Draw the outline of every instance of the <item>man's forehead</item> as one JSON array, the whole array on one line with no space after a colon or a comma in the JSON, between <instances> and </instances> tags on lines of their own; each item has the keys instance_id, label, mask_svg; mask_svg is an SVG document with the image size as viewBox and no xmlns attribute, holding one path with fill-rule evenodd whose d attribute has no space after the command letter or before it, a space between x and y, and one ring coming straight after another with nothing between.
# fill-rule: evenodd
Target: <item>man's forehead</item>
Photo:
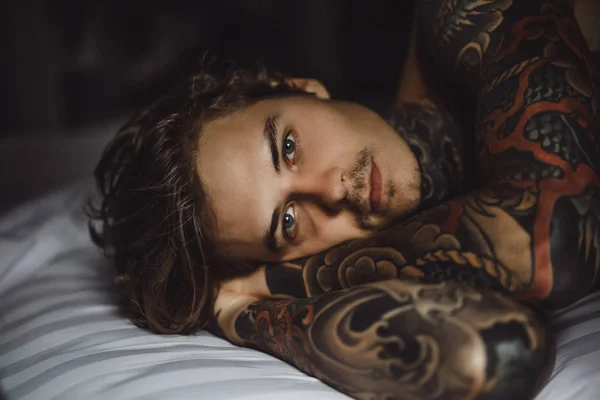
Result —
<instances>
[{"instance_id":1,"label":"man's forehead","mask_svg":"<svg viewBox=\"0 0 600 400\"><path fill-rule=\"evenodd\" d=\"M239 114L235 116L229 116L208 125L199 142L197 167L204 188L210 198L210 202L215 212L217 221L217 230L216 234L219 245L236 252L247 252L246 247L262 246L262 238L268 226L273 208L269 182L273 180L274 173L268 148L264 140L262 121L254 124L248 124L252 118Z\"/></svg>"}]
</instances>

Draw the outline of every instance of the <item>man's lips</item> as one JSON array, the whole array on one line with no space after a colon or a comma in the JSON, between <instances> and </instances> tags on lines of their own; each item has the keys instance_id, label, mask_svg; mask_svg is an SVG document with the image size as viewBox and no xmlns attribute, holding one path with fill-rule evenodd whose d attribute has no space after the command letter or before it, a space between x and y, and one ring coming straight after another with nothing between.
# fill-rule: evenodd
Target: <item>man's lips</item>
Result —
<instances>
[{"instance_id":1,"label":"man's lips","mask_svg":"<svg viewBox=\"0 0 600 400\"><path fill-rule=\"evenodd\" d=\"M371 212L375 213L378 209L380 205L381 201L382 193L382 181L381 174L379 169L374 161L372 161L371 179L370 201Z\"/></svg>"}]
</instances>

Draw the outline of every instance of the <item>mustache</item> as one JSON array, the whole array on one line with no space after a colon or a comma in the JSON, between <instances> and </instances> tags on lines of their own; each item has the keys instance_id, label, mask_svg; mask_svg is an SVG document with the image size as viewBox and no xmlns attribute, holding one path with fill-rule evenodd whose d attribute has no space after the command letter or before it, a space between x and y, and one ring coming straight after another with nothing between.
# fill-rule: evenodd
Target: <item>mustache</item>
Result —
<instances>
[{"instance_id":1,"label":"mustache","mask_svg":"<svg viewBox=\"0 0 600 400\"><path fill-rule=\"evenodd\" d=\"M354 215L359 226L366 230L372 227L368 223L368 216L361 205L362 194L367 186L367 183L369 178L369 166L373 151L367 147L365 147L357 154L354 165L348 174L350 182L348 189L347 200L347 204L349 209Z\"/></svg>"},{"instance_id":2,"label":"mustache","mask_svg":"<svg viewBox=\"0 0 600 400\"><path fill-rule=\"evenodd\" d=\"M372 152L369 148L365 147L358 153L356 157L355 164L349 173L351 184L351 191L355 192L359 195L361 190L365 188L367 184L367 178L368 172L367 168L370 160L372 156Z\"/></svg>"}]
</instances>

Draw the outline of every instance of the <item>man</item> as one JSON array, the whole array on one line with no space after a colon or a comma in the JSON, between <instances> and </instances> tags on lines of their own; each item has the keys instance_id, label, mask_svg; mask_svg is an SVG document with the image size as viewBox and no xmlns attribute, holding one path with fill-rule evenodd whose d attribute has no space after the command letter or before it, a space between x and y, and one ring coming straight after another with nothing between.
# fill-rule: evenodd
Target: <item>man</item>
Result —
<instances>
[{"instance_id":1,"label":"man","mask_svg":"<svg viewBox=\"0 0 600 400\"><path fill-rule=\"evenodd\" d=\"M225 85L205 77L193 80L187 103L164 99L124 129L107 151L97 173L105 197L100 215L106 222L98 240L114 259L119 281L134 307L136 323L161 332L189 332L208 320L214 308L216 318L209 328L236 343L271 353L355 398L530 398L539 386L552 362L552 341L537 315L507 297L539 301L548 308L570 304L597 285L600 253L597 105L594 70L567 1L449 1L418 1L417 14L437 67L478 97L475 166L481 172L478 184L459 196L462 176L461 144L457 124L424 92L411 103L400 102L391 126L359 105L326 100L326 92L313 81L300 81L294 88L265 78L260 85L244 76L231 76ZM298 88L316 92L321 99L297 95Z\"/></svg>"}]
</instances>

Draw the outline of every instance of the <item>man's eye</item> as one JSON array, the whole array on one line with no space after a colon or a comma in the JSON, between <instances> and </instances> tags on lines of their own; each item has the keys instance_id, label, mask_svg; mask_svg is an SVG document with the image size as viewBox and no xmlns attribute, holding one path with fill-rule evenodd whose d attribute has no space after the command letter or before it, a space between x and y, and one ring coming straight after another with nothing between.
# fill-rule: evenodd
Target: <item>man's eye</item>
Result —
<instances>
[{"instance_id":1,"label":"man's eye","mask_svg":"<svg viewBox=\"0 0 600 400\"><path fill-rule=\"evenodd\" d=\"M284 235L287 239L291 239L295 238L297 229L296 230L295 213L294 206L290 205L286 210L283 216L283 227Z\"/></svg>"},{"instance_id":2,"label":"man's eye","mask_svg":"<svg viewBox=\"0 0 600 400\"><path fill-rule=\"evenodd\" d=\"M285 138L283 144L283 153L284 155L288 160L289 161L293 163L295 154L296 144L294 137L292 133L289 133Z\"/></svg>"}]
</instances>

